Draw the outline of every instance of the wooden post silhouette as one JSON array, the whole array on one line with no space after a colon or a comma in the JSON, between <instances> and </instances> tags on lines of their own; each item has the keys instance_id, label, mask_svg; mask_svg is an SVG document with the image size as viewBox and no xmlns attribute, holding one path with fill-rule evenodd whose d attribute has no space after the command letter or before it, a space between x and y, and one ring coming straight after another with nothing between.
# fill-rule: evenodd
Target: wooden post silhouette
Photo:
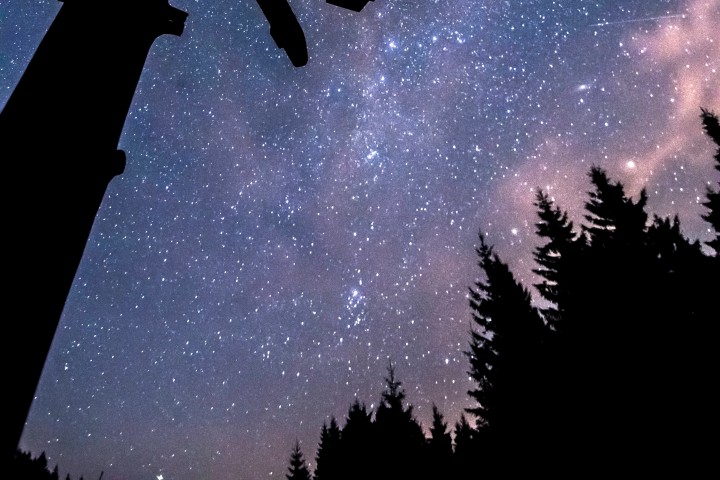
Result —
<instances>
[{"instance_id":1,"label":"wooden post silhouette","mask_svg":"<svg viewBox=\"0 0 720 480\"><path fill-rule=\"evenodd\" d=\"M124 170L125 154L116 147L152 42L161 34L181 35L187 14L169 5L167 0L66 0L0 115L0 160L4 173L4 301L4 367L10 374L4 385L3 430L3 456L12 455L17 447L51 343L95 217L110 180Z\"/></svg>"}]
</instances>

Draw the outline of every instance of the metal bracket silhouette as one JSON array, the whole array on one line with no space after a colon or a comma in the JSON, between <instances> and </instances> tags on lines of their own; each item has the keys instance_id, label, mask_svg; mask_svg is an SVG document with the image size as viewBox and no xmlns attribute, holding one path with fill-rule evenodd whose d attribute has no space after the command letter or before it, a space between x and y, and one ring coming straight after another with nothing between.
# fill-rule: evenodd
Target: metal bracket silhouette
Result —
<instances>
[{"instance_id":1,"label":"metal bracket silhouette","mask_svg":"<svg viewBox=\"0 0 720 480\"><path fill-rule=\"evenodd\" d=\"M7 180L25 188L6 189L3 194L7 210L5 226L6 277L10 283L3 291L6 311L18 317L6 322L8 339L15 348L4 353L11 368L8 401L3 410L3 458L8 459L16 450L51 344L95 218L110 180L125 169L125 153L116 149L150 47L158 36L165 34L181 36L188 14L168 4L168 0L60 0L63 4L0 115L0 156ZM270 24L270 33L278 47L284 49L295 67L304 66L308 60L307 46L302 28L286 0L256 0ZM326 0L331 4L359 12L370 0Z\"/></svg>"},{"instance_id":2,"label":"metal bracket silhouette","mask_svg":"<svg viewBox=\"0 0 720 480\"><path fill-rule=\"evenodd\" d=\"M6 181L17 186L3 191L6 208L5 227L5 273L10 282L3 292L6 309L15 317L5 322L9 331L7 341L15 348L5 351L11 371L3 413L3 459L9 459L17 447L43 367L94 220L110 180L124 170L125 154L117 148L124 123L151 45L161 34L182 35L187 13L168 5L168 0L66 0L0 114L0 156Z\"/></svg>"},{"instance_id":3,"label":"metal bracket silhouette","mask_svg":"<svg viewBox=\"0 0 720 480\"><path fill-rule=\"evenodd\" d=\"M305 36L301 26L287 0L256 0L270 25L270 33L278 48L285 50L294 67L302 67L308 63L308 54ZM357 12L361 11L370 0L327 0L327 3Z\"/></svg>"}]
</instances>

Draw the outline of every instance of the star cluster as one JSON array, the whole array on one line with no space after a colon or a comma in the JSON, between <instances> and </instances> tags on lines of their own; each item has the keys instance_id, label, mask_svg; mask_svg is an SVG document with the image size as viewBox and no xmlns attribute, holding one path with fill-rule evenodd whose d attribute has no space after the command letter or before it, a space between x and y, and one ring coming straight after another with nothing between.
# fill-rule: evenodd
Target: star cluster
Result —
<instances>
[{"instance_id":1,"label":"star cluster","mask_svg":"<svg viewBox=\"0 0 720 480\"><path fill-rule=\"evenodd\" d=\"M522 280L530 284L534 238L533 190L541 186L579 220L590 165L600 165L635 194L645 185L653 212L664 215L678 212L689 237L707 239L700 217L706 184L712 176L711 146L700 129L700 107L720 109L720 48L713 33L720 22L720 6L715 0L523 1L430 0L422 2L377 0L357 14L314 0L290 1L308 39L309 65L297 70L271 40L267 23L255 2L173 0L172 4L190 13L183 37L162 36L152 47L119 143L129 158L125 173L112 181L98 215L57 332L20 446L48 458L74 477L120 479L281 479L295 437L312 460L322 422L332 414L341 419L356 396L370 405L378 401L387 362L391 358L422 423L428 426L433 401L452 423L469 404L466 350L470 320L465 291L479 274L474 254L479 228ZM5 102L61 4L53 1L20 0L4 6L0 20L0 105Z\"/></svg>"}]
</instances>

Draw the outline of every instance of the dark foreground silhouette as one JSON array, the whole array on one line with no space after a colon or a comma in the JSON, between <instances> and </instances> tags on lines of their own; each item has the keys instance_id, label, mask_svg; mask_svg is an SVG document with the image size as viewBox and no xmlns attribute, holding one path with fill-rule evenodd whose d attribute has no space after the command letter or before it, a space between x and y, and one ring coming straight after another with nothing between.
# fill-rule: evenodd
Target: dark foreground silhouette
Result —
<instances>
[{"instance_id":1,"label":"dark foreground silhouette","mask_svg":"<svg viewBox=\"0 0 720 480\"><path fill-rule=\"evenodd\" d=\"M151 45L162 34L182 35L187 14L168 4L168 0L72 0L63 5L0 115L0 155L6 179L14 185L4 188L6 280L4 298L9 312L22 312L23 318L9 319L7 337L13 345L13 352L5 351L6 365L13 365L7 387L13 392L4 408L2 458L7 460L15 451L60 317L95 217L110 180L124 171L126 158L117 146L134 93ZM286 0L257 0L270 25L270 32L278 47L284 49L296 67L307 64L308 56L304 33ZM337 0L336 5L359 11L369 0Z\"/></svg>"},{"instance_id":2,"label":"dark foreground silhouette","mask_svg":"<svg viewBox=\"0 0 720 480\"><path fill-rule=\"evenodd\" d=\"M295 67L301 67L306 65L308 61L308 53L306 39L300 23L287 0L256 0L270 25L270 34L278 48L283 49ZM357 12L361 11L370 0L327 0L327 3Z\"/></svg>"},{"instance_id":3,"label":"dark foreground silhouette","mask_svg":"<svg viewBox=\"0 0 720 480\"><path fill-rule=\"evenodd\" d=\"M712 435L720 427L716 411L720 396L716 388L720 351L716 346L720 277L720 180L707 187L702 218L709 223L707 247L682 235L678 218L649 217L646 211L647 195L642 191L636 200L627 196L621 183L612 181L602 169L594 167L589 172L591 186L579 229L543 190L536 193L538 247L534 251L540 282L535 285L545 306L533 306L530 295L481 234L476 252L483 277L468 290L473 323L467 355L470 375L477 386L467 393L476 404L458 419L452 435L441 412L433 406L432 424L426 436L390 363L378 406L373 412L356 398L349 408L342 428L332 416L322 427L313 470L295 441L286 476L289 480L448 479L647 477L704 478L717 470L717 448ZM16 452L11 470L33 471L13 478L57 479L57 468L50 473L44 453L34 459L28 453ZM701 117L705 131L716 144L715 168L720 174L720 124L716 116L703 109Z\"/></svg>"},{"instance_id":4,"label":"dark foreground silhouette","mask_svg":"<svg viewBox=\"0 0 720 480\"><path fill-rule=\"evenodd\" d=\"M166 0L132 0L112 1L74 0L63 5L0 115L0 153L5 179L14 185L4 189L5 218L4 227L5 285L3 295L7 310L21 316L6 318L6 342L13 345L12 357L7 359L11 374L5 386L9 392L3 410L3 458L14 455L51 342L95 217L109 181L124 170L125 154L117 148L123 125L151 44L161 34L181 35L187 14L169 5Z\"/></svg>"},{"instance_id":5,"label":"dark foreground silhouette","mask_svg":"<svg viewBox=\"0 0 720 480\"><path fill-rule=\"evenodd\" d=\"M256 0L266 18L270 25L270 33L278 48L284 49L292 63L296 67L300 67L306 65L308 61L308 54L306 40L302 29L298 21L287 0Z\"/></svg>"},{"instance_id":6,"label":"dark foreground silhouette","mask_svg":"<svg viewBox=\"0 0 720 480\"><path fill-rule=\"evenodd\" d=\"M463 413L451 437L441 414L434 406L432 425L425 438L391 365L379 406L373 413L356 400L350 408L341 429L334 417L322 426L313 480L412 479L604 478L637 477L703 478L717 469L717 447L712 435L719 428L717 376L720 358L715 333L720 317L720 180L707 187L704 216L712 235L705 247L683 236L678 218L648 217L644 190L636 201L596 166L589 171L592 188L588 195L583 222L578 229L545 191L536 191L538 247L534 250L542 308L533 305L530 294L481 235L476 252L483 277L468 290L473 324L468 352L469 374L477 386L467 393L476 405L466 410L476 418L472 426ZM310 480L310 469L297 442L289 459L287 480ZM720 173L720 124L716 116L703 109L701 116L705 131L717 145L714 168Z\"/></svg>"},{"instance_id":7,"label":"dark foreground silhouette","mask_svg":"<svg viewBox=\"0 0 720 480\"><path fill-rule=\"evenodd\" d=\"M357 12L359 12L366 6L369 1L375 1L373 0L327 0L327 3Z\"/></svg>"},{"instance_id":8,"label":"dark foreground silhouette","mask_svg":"<svg viewBox=\"0 0 720 480\"><path fill-rule=\"evenodd\" d=\"M51 471L49 468L48 461L44 451L34 459L30 453L17 450L8 466L8 468L4 473L3 478L14 480L60 480L59 467L57 463ZM66 474L63 480L72 480L71 474ZM84 480L84 476L80 476L78 480ZM103 474L101 472L100 479L102 479Z\"/></svg>"}]
</instances>

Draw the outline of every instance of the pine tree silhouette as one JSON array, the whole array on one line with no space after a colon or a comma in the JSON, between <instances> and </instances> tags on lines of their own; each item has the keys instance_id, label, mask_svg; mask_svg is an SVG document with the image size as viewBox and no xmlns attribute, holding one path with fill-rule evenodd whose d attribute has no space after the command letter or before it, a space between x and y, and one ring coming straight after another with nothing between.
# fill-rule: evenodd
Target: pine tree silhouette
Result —
<instances>
[{"instance_id":1,"label":"pine tree silhouette","mask_svg":"<svg viewBox=\"0 0 720 480\"><path fill-rule=\"evenodd\" d=\"M340 452L340 463L342 467L342 474L341 478L355 480L373 478L375 462L376 445L372 421L372 412L368 412L366 406L356 398L349 409L344 426L341 433Z\"/></svg>"},{"instance_id":2,"label":"pine tree silhouette","mask_svg":"<svg viewBox=\"0 0 720 480\"><path fill-rule=\"evenodd\" d=\"M454 449L445 421L434 404L430 438L425 439L391 362L375 418L357 398L350 408L341 433L334 419L322 428L316 480L476 478L611 476L623 475L646 477L672 474L686 478L702 477L714 468L717 455L711 438L720 426L716 413L720 399L714 379L720 359L714 340L718 314L718 255L706 254L700 242L684 237L678 216L649 220L645 190L635 199L628 197L622 184L611 180L605 171L594 166L588 171L592 187L585 205L584 222L576 232L568 216L544 191L538 190L534 202L539 217L535 230L542 243L533 252L541 282L535 285L544 303L542 311L532 306L530 295L480 234L476 251L484 277L469 288L469 303L474 323L470 333L469 374L478 386L467 393L477 404L465 410L477 418L473 428L463 413L454 428ZM716 238L707 244L717 247L717 191L709 189L706 219L716 231ZM702 109L705 130L720 146L718 118ZM720 147L715 159L720 171ZM341 465L334 477L332 465Z\"/></svg>"},{"instance_id":3,"label":"pine tree silhouette","mask_svg":"<svg viewBox=\"0 0 720 480\"><path fill-rule=\"evenodd\" d=\"M426 465L424 469L428 478L441 480L450 470L452 463L453 450L452 445L452 438L443 416L433 402L432 409L432 424L430 430L431 435L427 442L427 454L425 459Z\"/></svg>"},{"instance_id":4,"label":"pine tree silhouette","mask_svg":"<svg viewBox=\"0 0 720 480\"><path fill-rule=\"evenodd\" d=\"M381 400L375 415L374 427L377 449L377 465L382 467L376 473L376 478L396 479L404 477L411 478L417 478L421 473L423 448L425 440L422 429L413 416L413 406L405 404L405 393L401 382L395 378L394 367L390 361L388 368L388 374L385 378L385 388L381 395Z\"/></svg>"},{"instance_id":5,"label":"pine tree silhouette","mask_svg":"<svg viewBox=\"0 0 720 480\"><path fill-rule=\"evenodd\" d=\"M542 278L542 282L534 285L543 299L551 304L541 311L545 320L553 330L558 329L556 324L561 316L559 309L563 304L561 300L563 295L560 289L566 286L560 276L568 271L563 264L571 260L573 246L578 236L573 229L573 224L568 218L568 213L559 209L544 191L537 189L535 204L539 219L535 225L537 235L542 239L547 239L546 243L536 248L533 255L538 267L532 270Z\"/></svg>"},{"instance_id":6,"label":"pine tree silhouette","mask_svg":"<svg viewBox=\"0 0 720 480\"><path fill-rule=\"evenodd\" d=\"M297 439L292 451L289 462L288 472L286 475L287 480L311 480L311 476L307 467Z\"/></svg>"},{"instance_id":7,"label":"pine tree silhouette","mask_svg":"<svg viewBox=\"0 0 720 480\"><path fill-rule=\"evenodd\" d=\"M484 236L479 234L480 245L476 250L479 260L479 264L487 279L476 282L474 288L470 288L469 302L475 327L471 332L470 350L466 352L470 362L470 375L478 387L468 392L478 405L466 410L479 418L478 426L483 440L483 451L487 458L484 465L488 471L493 469L492 462L500 462L500 455L527 456L532 454L536 443L533 437L537 432L536 424L541 413L536 410L543 396L543 347L549 330L531 303L530 294L514 277L508 268L485 242Z\"/></svg>"},{"instance_id":8,"label":"pine tree silhouette","mask_svg":"<svg viewBox=\"0 0 720 480\"><path fill-rule=\"evenodd\" d=\"M720 259L720 180L715 188L707 187L707 199L703 204L710 211L702 217L714 228L715 238L707 242L708 246L714 249L716 255L715 259ZM708 110L702 109L701 115L703 126L706 132L712 139L718 147L714 156L715 162L715 169L720 172L720 123L717 116Z\"/></svg>"},{"instance_id":9,"label":"pine tree silhouette","mask_svg":"<svg viewBox=\"0 0 720 480\"><path fill-rule=\"evenodd\" d=\"M44 451L37 457L33 459L30 452L25 452L17 449L10 461L5 470L5 477L12 479L33 480L58 480L59 475L58 468L57 463L51 473L48 467L48 462L47 457Z\"/></svg>"},{"instance_id":10,"label":"pine tree silhouette","mask_svg":"<svg viewBox=\"0 0 720 480\"><path fill-rule=\"evenodd\" d=\"M455 435L454 444L452 478L460 480L474 478L484 475L483 460L487 457L479 455L481 454L478 442L478 432L469 424L465 415L461 414L459 421L455 423L454 431Z\"/></svg>"},{"instance_id":11,"label":"pine tree silhouette","mask_svg":"<svg viewBox=\"0 0 720 480\"><path fill-rule=\"evenodd\" d=\"M707 313L717 308L712 289L709 258L702 254L699 242L691 242L682 235L679 220L655 218L651 225L646 211L647 195L643 189L636 201L628 197L621 183L611 181L603 169L593 167L589 174L593 188L585 205L585 222L581 235L573 237L571 221L540 191L535 202L540 220L537 234L548 242L536 250L537 272L543 279L537 290L551 306L542 312L555 329L546 356L548 371L545 402L540 402L547 414L544 429L556 432L555 453L566 461L555 464L557 474L569 473L576 468L592 467L596 475L624 468L625 472L649 475L658 458L666 458L664 466L696 463L698 456L687 451L702 451L689 426L705 423L710 410L705 399L713 397L706 386L710 373L706 366L717 362L707 338L714 318Z\"/></svg>"},{"instance_id":12,"label":"pine tree silhouette","mask_svg":"<svg viewBox=\"0 0 720 480\"><path fill-rule=\"evenodd\" d=\"M314 475L314 480L338 480L342 478L340 451L341 433L335 418L331 417L329 427L324 422L321 431L321 435L316 457L316 465Z\"/></svg>"}]
</instances>

